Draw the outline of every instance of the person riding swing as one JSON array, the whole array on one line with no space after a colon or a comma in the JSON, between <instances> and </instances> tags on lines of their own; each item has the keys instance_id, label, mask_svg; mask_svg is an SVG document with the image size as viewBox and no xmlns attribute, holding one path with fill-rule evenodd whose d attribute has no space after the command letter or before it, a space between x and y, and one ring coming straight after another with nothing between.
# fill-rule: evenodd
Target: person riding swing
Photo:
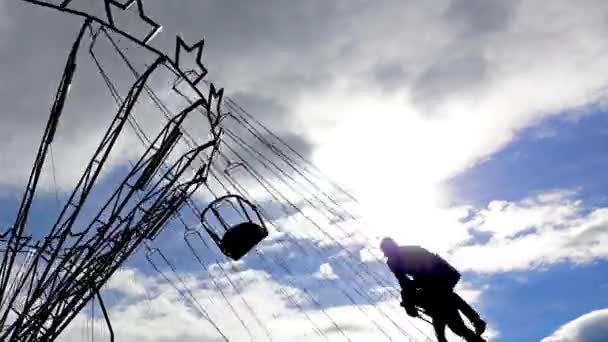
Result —
<instances>
[{"instance_id":1,"label":"person riding swing","mask_svg":"<svg viewBox=\"0 0 608 342\"><path fill-rule=\"evenodd\" d=\"M454 292L454 288L461 278L461 274L457 270L441 257L419 246L400 246L391 238L387 237L381 241L380 248L387 259L387 265L398 281L401 288L402 300L401 304L409 316L418 317L420 307L431 319L439 342L447 342L445 335L445 329L446 325L455 333L469 342L476 342L485 341L480 337L486 329L486 324L475 310L458 295ZM460 311L473 324L475 332L468 328L464 323L459 313Z\"/></svg>"}]
</instances>

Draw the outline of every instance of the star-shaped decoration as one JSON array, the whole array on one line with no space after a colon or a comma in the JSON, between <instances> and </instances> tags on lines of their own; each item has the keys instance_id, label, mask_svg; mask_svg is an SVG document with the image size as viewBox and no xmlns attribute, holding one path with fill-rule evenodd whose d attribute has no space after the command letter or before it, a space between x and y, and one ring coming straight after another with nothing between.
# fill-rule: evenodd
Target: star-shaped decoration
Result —
<instances>
[{"instance_id":1,"label":"star-shaped decoration","mask_svg":"<svg viewBox=\"0 0 608 342\"><path fill-rule=\"evenodd\" d=\"M197 85L206 75L208 71L205 67L202 62L202 55L204 44L204 39L198 42L193 45L187 45L181 37L177 35L176 42L175 59L174 61L178 68L180 68L180 55L183 48L188 52L196 51L196 63L200 70L199 72L193 73L196 77L191 81L193 85Z\"/></svg>"},{"instance_id":2,"label":"star-shaped decoration","mask_svg":"<svg viewBox=\"0 0 608 342\"><path fill-rule=\"evenodd\" d=\"M143 44L147 44L163 27L144 14L143 0L128 0L124 3L119 2L115 0L104 0L106 15L109 23L113 28L115 25L111 6L117 7L122 10L126 10L130 8L133 4L137 5L139 15L141 19L152 27L152 29L146 36L143 40ZM70 1L72 0L65 0Z\"/></svg>"}]
</instances>

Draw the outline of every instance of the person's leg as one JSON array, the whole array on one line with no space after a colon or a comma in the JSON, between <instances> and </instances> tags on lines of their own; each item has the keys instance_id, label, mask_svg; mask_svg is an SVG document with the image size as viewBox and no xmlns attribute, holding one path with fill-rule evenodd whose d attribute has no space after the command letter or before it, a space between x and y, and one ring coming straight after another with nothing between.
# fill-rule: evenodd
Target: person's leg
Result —
<instances>
[{"instance_id":1,"label":"person's leg","mask_svg":"<svg viewBox=\"0 0 608 342\"><path fill-rule=\"evenodd\" d=\"M448 342L447 339L445 335L445 329L446 325L444 321L442 320L437 319L433 318L433 325L437 339L438 342Z\"/></svg>"},{"instance_id":2,"label":"person's leg","mask_svg":"<svg viewBox=\"0 0 608 342\"><path fill-rule=\"evenodd\" d=\"M444 311L444 314L447 322L447 326L457 335L462 337L468 342L480 342L484 341L480 336L473 331L468 328L465 324L457 309L453 308L453 309Z\"/></svg>"},{"instance_id":3,"label":"person's leg","mask_svg":"<svg viewBox=\"0 0 608 342\"><path fill-rule=\"evenodd\" d=\"M452 291L451 296L452 305L460 311L474 326L477 334L480 335L484 332L486 327L486 323L481 319L479 314L465 301L456 293Z\"/></svg>"}]
</instances>

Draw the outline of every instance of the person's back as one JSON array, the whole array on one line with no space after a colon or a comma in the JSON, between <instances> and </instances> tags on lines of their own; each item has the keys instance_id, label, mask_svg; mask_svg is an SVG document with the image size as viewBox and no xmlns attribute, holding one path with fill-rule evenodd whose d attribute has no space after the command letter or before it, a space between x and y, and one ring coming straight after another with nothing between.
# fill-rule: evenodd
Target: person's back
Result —
<instances>
[{"instance_id":1,"label":"person's back","mask_svg":"<svg viewBox=\"0 0 608 342\"><path fill-rule=\"evenodd\" d=\"M452 290L461 277L460 273L446 261L436 254L430 252L424 248L414 245L398 246L396 252L392 253L388 256L387 263L392 272L396 274L400 273L408 275L413 278L413 285L417 288Z\"/></svg>"}]
</instances>

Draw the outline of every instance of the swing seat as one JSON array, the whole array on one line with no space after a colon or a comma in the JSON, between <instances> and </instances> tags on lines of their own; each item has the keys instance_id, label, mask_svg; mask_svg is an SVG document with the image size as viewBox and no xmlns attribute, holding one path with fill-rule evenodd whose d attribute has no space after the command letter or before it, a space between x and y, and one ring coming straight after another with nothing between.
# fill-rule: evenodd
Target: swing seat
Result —
<instances>
[{"instance_id":1,"label":"swing seat","mask_svg":"<svg viewBox=\"0 0 608 342\"><path fill-rule=\"evenodd\" d=\"M268 232L266 228L255 223L247 221L235 225L228 229L222 238L220 244L220 248L225 255L236 261L242 257L268 236Z\"/></svg>"}]
</instances>

